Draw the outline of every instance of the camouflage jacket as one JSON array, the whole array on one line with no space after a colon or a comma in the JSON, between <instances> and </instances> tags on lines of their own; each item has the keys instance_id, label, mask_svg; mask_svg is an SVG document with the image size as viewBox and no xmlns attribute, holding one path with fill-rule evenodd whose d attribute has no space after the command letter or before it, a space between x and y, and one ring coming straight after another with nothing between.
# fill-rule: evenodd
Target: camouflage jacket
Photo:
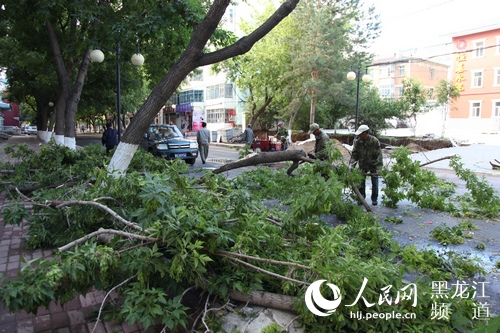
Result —
<instances>
[{"instance_id":1,"label":"camouflage jacket","mask_svg":"<svg viewBox=\"0 0 500 333\"><path fill-rule=\"evenodd\" d=\"M322 160L326 160L328 156L327 155L326 148L329 141L329 136L323 131L321 129L319 135L315 136L315 140L316 139L314 152L316 156L316 158Z\"/></svg>"},{"instance_id":2,"label":"camouflage jacket","mask_svg":"<svg viewBox=\"0 0 500 333\"><path fill-rule=\"evenodd\" d=\"M381 148L379 140L375 137L371 135L368 135L367 139L363 140L360 138L355 141L352 153L352 158L354 162L358 162L360 170L368 171L372 171L377 170L377 168L383 165L383 161Z\"/></svg>"}]
</instances>

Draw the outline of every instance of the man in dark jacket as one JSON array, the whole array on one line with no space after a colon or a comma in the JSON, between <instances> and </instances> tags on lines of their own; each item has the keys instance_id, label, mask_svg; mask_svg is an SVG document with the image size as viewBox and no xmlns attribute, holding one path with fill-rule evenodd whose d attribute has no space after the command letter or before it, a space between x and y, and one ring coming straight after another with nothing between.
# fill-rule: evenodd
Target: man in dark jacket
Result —
<instances>
[{"instance_id":1,"label":"man in dark jacket","mask_svg":"<svg viewBox=\"0 0 500 333\"><path fill-rule=\"evenodd\" d=\"M106 154L108 154L110 150L111 150L118 145L118 134L117 130L113 129L112 124L107 122L106 126L107 128L104 132L101 140L103 145L105 145L106 149Z\"/></svg>"},{"instance_id":2,"label":"man in dark jacket","mask_svg":"<svg viewBox=\"0 0 500 333\"><path fill-rule=\"evenodd\" d=\"M202 128L198 130L197 135L197 140L200 157L203 165L204 163L205 165L209 150L209 145L211 141L211 131L206 128L207 124L206 122L202 122Z\"/></svg>"},{"instance_id":3,"label":"man in dark jacket","mask_svg":"<svg viewBox=\"0 0 500 333\"><path fill-rule=\"evenodd\" d=\"M251 124L249 124L243 133L242 141L248 146L251 146L254 139L254 132L253 132Z\"/></svg>"},{"instance_id":4,"label":"man in dark jacket","mask_svg":"<svg viewBox=\"0 0 500 333\"><path fill-rule=\"evenodd\" d=\"M365 176L368 175L371 177L372 189L371 199L373 205L377 205L378 201L378 191L379 193L378 184L378 172L380 167L383 166L383 161L382 152L379 140L375 137L369 134L369 127L366 125L361 125L354 134L359 137L354 142L352 154L352 158L353 164L358 163L360 169ZM359 189L364 198L366 194L365 190L366 188L365 180L364 176L360 189Z\"/></svg>"}]
</instances>

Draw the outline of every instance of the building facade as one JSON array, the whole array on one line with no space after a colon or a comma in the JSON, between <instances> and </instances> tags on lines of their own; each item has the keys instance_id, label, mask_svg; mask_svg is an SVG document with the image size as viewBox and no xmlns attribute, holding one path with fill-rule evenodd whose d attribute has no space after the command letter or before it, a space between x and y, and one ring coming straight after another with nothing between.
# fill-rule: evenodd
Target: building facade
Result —
<instances>
[{"instance_id":1,"label":"building facade","mask_svg":"<svg viewBox=\"0 0 500 333\"><path fill-rule=\"evenodd\" d=\"M245 94L237 89L236 84L229 79L224 71L215 73L211 66L203 66L185 80L184 84L179 87L180 92L172 96L163 109L159 113L155 121L159 123L172 123L178 126L182 132L196 132L201 126L201 122L206 122L208 130L215 131L237 127L245 128L244 102L246 98ZM244 2L236 1L229 5L223 20L224 28L233 32L238 36L243 36L238 27L243 14L249 10Z\"/></svg>"},{"instance_id":2,"label":"building facade","mask_svg":"<svg viewBox=\"0 0 500 333\"><path fill-rule=\"evenodd\" d=\"M458 87L461 96L450 107L448 128L452 133L465 132L472 137L487 134L498 134L500 129L500 25L462 32L451 35L454 55L451 72L452 80Z\"/></svg>"},{"instance_id":3,"label":"building facade","mask_svg":"<svg viewBox=\"0 0 500 333\"><path fill-rule=\"evenodd\" d=\"M373 84L378 90L381 97L386 98L399 99L403 94L404 79L412 79L421 83L428 92L428 100L430 104L436 102L437 96L437 88L442 80L449 81L449 67L447 64L418 57L414 57L415 52L412 50L408 56L401 55L388 58L376 59L371 67L369 67L369 73L373 80ZM444 136L446 126L447 108L436 108L414 119L409 120L404 124L410 128L406 129L402 128L396 133L394 132L390 135ZM393 126L401 125L401 123L394 121Z\"/></svg>"},{"instance_id":4,"label":"building facade","mask_svg":"<svg viewBox=\"0 0 500 333\"><path fill-rule=\"evenodd\" d=\"M419 58L407 57L394 58L376 59L370 69L370 75L373 80L373 85L378 88L380 96L386 98L392 98L397 99L402 96L403 88L403 81L406 79L414 79L420 82L429 92L429 100L435 99L435 90L441 80L448 80L448 66L447 65Z\"/></svg>"}]
</instances>

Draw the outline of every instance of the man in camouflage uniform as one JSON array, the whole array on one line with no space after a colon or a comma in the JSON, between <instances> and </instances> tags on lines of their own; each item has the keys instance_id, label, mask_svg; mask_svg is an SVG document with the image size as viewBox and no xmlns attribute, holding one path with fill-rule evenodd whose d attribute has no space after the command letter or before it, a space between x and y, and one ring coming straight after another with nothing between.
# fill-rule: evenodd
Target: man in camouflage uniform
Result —
<instances>
[{"instance_id":1,"label":"man in camouflage uniform","mask_svg":"<svg viewBox=\"0 0 500 333\"><path fill-rule=\"evenodd\" d=\"M277 138L281 141L281 150L283 151L287 149L287 143L288 131L285 127L284 129L284 123L280 121L278 124Z\"/></svg>"},{"instance_id":2,"label":"man in camouflage uniform","mask_svg":"<svg viewBox=\"0 0 500 333\"><path fill-rule=\"evenodd\" d=\"M378 170L383 164L382 152L379 140L375 137L369 134L369 127L366 125L361 125L354 134L359 137L354 142L352 153L353 166L357 162L361 171L365 175L371 175L372 191L371 197L373 206L378 204L378 193L379 192L378 185L379 184L378 177ZM359 190L364 198L366 195L366 177L364 177Z\"/></svg>"},{"instance_id":3,"label":"man in camouflage uniform","mask_svg":"<svg viewBox=\"0 0 500 333\"><path fill-rule=\"evenodd\" d=\"M328 157L326 150L327 145L329 141L329 136L323 131L322 131L317 123L310 124L310 129L309 134L314 134L316 139L315 144L314 152L308 154L309 157L315 159L326 160Z\"/></svg>"}]
</instances>

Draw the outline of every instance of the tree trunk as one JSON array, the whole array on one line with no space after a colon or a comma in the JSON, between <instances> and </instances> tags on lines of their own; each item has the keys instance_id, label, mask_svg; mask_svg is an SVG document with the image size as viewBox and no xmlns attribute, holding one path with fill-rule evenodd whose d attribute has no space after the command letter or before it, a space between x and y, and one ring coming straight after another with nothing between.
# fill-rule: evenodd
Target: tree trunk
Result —
<instances>
[{"instance_id":1,"label":"tree trunk","mask_svg":"<svg viewBox=\"0 0 500 333\"><path fill-rule=\"evenodd\" d=\"M298 297L289 296L287 295L277 294L261 291L251 291L249 295L239 291L231 291L228 296L232 299L243 302L248 302L248 303L264 307L268 307L282 310L293 311L293 307L294 303L300 300Z\"/></svg>"},{"instance_id":2,"label":"tree trunk","mask_svg":"<svg viewBox=\"0 0 500 333\"><path fill-rule=\"evenodd\" d=\"M284 2L269 19L249 35L240 39L235 43L227 47L208 54L203 53L204 48L220 22L230 2L229 0L215 0L204 19L195 27L188 45L179 59L155 88L133 118L112 158L108 167L108 172L118 171L121 175L126 171L142 137L158 112L165 104L188 74L197 67L213 64L248 52L256 42L261 39L294 10L300 0L289 0ZM127 147L120 147L126 143Z\"/></svg>"},{"instance_id":3,"label":"tree trunk","mask_svg":"<svg viewBox=\"0 0 500 333\"><path fill-rule=\"evenodd\" d=\"M214 174L218 174L227 171L243 167L253 166L261 164L270 163L274 163L286 161L293 161L298 163L300 161L308 161L313 162L314 160L307 158L304 150L285 150L287 151L266 152L262 152L253 156L230 163L223 165L217 169L213 171Z\"/></svg>"}]
</instances>

